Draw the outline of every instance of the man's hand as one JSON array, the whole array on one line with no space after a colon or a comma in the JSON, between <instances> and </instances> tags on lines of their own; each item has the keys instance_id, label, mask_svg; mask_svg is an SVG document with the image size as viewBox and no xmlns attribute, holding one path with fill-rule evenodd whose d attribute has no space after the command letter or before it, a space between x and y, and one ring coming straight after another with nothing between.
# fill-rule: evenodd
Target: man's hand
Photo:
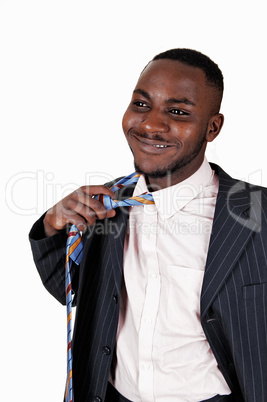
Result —
<instances>
[{"instance_id":1,"label":"man's hand","mask_svg":"<svg viewBox=\"0 0 267 402\"><path fill-rule=\"evenodd\" d=\"M86 230L87 225L92 226L95 224L97 218L100 219L115 217L115 210L111 210L107 211L102 203L91 197L95 195L102 194L108 195L114 200L114 193L107 187L103 185L99 186L83 186L78 189L63 199L51 208L46 214L44 220L44 227L46 236L50 236L65 228L68 223L74 224L78 229L82 231Z\"/></svg>"}]
</instances>

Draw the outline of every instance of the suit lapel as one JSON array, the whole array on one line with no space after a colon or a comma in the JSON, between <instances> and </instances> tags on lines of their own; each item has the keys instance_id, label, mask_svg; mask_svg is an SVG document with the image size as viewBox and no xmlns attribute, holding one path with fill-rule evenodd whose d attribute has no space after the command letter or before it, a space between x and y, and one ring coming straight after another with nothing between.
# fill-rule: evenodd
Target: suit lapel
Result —
<instances>
[{"instance_id":1,"label":"suit lapel","mask_svg":"<svg viewBox=\"0 0 267 402\"><path fill-rule=\"evenodd\" d=\"M129 207L121 207L116 209L116 216L113 218L108 220L109 229L108 230L109 235L107 236L108 246L108 251L111 255L112 267L114 275L116 287L118 292L122 291L121 290L121 283L123 263L124 246L124 242L127 225L129 214ZM133 186L128 186L116 192L115 193L116 199L120 200L131 197L135 185L131 185Z\"/></svg>"},{"instance_id":2,"label":"suit lapel","mask_svg":"<svg viewBox=\"0 0 267 402\"><path fill-rule=\"evenodd\" d=\"M216 171L219 176L219 190L216 205L213 225L206 265L201 297L201 315L203 316L207 311L210 305L225 282L234 265L237 261L254 232L260 231L260 223L257 215L258 205L254 205L253 212L251 207L252 203L259 201L254 193L249 191L246 184L242 182L234 180L215 164L211 167Z\"/></svg>"}]
</instances>

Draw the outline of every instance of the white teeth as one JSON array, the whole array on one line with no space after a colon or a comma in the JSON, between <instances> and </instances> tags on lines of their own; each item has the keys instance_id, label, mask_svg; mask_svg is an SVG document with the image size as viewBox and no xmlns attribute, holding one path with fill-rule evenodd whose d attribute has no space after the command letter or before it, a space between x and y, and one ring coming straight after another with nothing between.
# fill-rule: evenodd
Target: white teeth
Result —
<instances>
[{"instance_id":1,"label":"white teeth","mask_svg":"<svg viewBox=\"0 0 267 402\"><path fill-rule=\"evenodd\" d=\"M168 146L166 145L153 145L154 147L161 148L165 148Z\"/></svg>"}]
</instances>

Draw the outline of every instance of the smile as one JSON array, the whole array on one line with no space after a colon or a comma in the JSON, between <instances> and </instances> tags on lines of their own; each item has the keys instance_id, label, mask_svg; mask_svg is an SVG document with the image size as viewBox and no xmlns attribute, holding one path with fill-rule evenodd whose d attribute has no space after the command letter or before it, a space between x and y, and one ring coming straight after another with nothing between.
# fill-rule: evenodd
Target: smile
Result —
<instances>
[{"instance_id":1,"label":"smile","mask_svg":"<svg viewBox=\"0 0 267 402\"><path fill-rule=\"evenodd\" d=\"M154 139L147 138L141 137L135 134L131 134L132 139L137 141L137 142L139 149L147 153L157 153L172 147L176 146L175 144L165 143L158 143L158 141Z\"/></svg>"}]
</instances>

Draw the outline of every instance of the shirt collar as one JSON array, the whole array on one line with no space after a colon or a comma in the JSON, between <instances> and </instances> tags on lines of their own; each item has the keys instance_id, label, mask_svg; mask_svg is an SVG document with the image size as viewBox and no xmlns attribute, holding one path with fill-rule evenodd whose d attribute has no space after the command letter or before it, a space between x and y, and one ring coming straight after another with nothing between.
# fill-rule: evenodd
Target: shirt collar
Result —
<instances>
[{"instance_id":1,"label":"shirt collar","mask_svg":"<svg viewBox=\"0 0 267 402\"><path fill-rule=\"evenodd\" d=\"M206 158L205 157L203 162L199 169L192 175L183 181L175 185L153 192L153 196L157 210L163 221L167 220L177 212L186 206L189 202L198 197L202 197L206 196L204 191L208 185L216 184L214 180L214 172L211 168ZM148 192L148 189L146 183L145 178L142 174L138 181L133 194L135 196Z\"/></svg>"}]
</instances>

